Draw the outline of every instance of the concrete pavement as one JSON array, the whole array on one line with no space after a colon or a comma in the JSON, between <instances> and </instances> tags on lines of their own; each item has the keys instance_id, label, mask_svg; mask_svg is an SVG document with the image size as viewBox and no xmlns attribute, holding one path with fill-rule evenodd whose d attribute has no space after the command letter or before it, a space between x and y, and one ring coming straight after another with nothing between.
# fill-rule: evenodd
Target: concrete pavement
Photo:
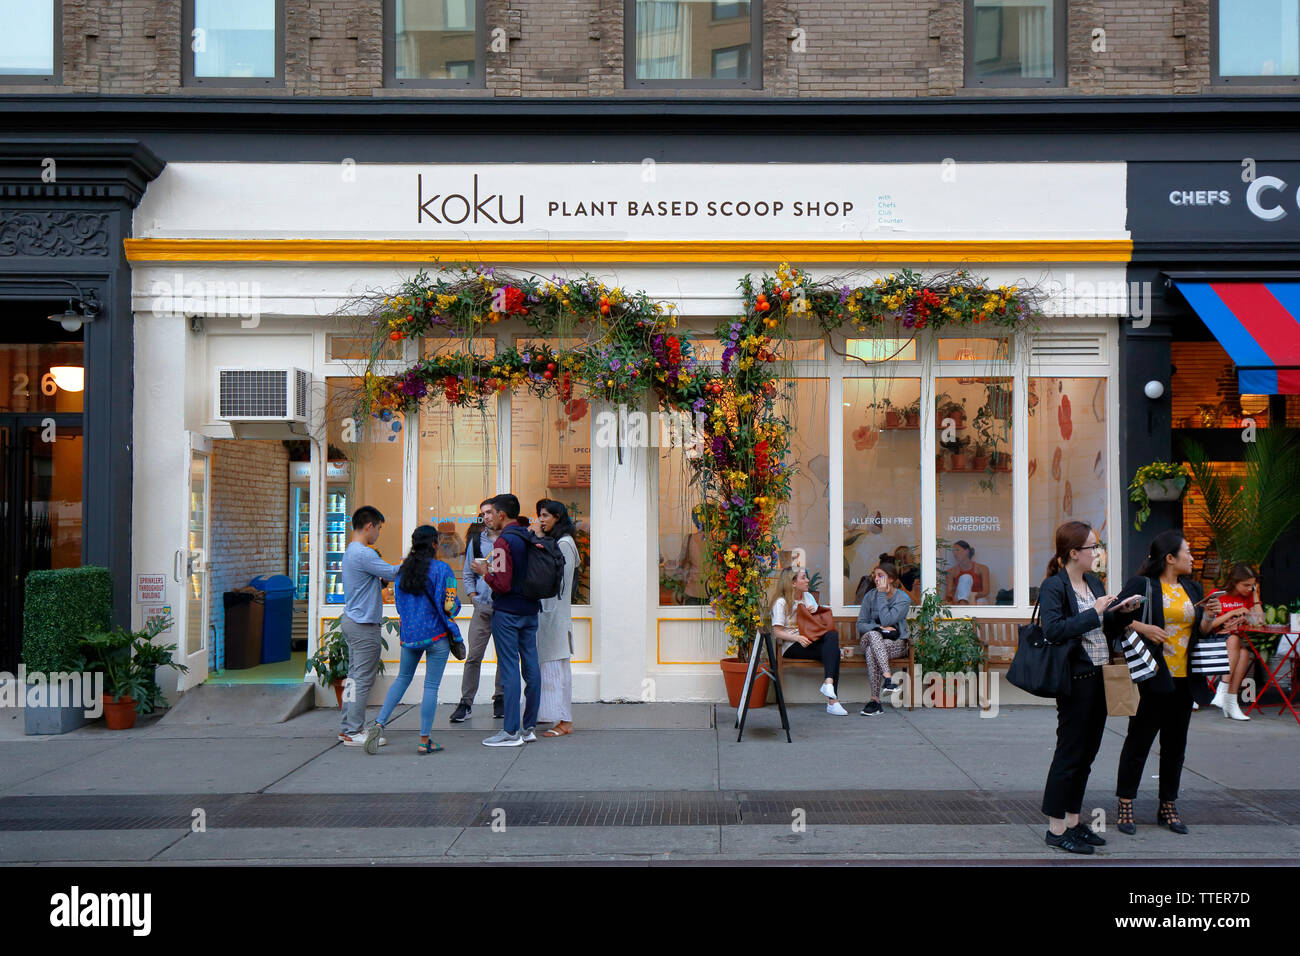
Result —
<instances>
[{"instance_id":1,"label":"concrete pavement","mask_svg":"<svg viewBox=\"0 0 1300 956\"><path fill-rule=\"evenodd\" d=\"M901 861L1237 862L1300 859L1300 726L1288 715L1232 723L1217 711L1194 714L1180 808L1192 833L1179 837L1155 826L1155 752L1137 803L1139 833L1129 838L1105 827L1109 845L1087 861L1046 850L1038 802L1054 739L1055 715L1050 707L1004 707L994 719L980 718L977 710L890 710L881 717L830 717L817 704L792 707L793 743L786 744L774 706L752 712L743 742L736 742L732 710L708 704L577 704L577 734L512 749L485 749L479 742L500 725L481 707L470 724L448 727L449 707L440 707L434 733L446 752L417 756L418 708L403 707L387 729L389 744L376 756L337 744L338 711L313 710L282 724L202 726L192 721L144 720L132 731L108 732L100 722L61 737L23 738L19 711L0 711L0 863L272 863L549 861ZM1126 721L1112 718L1084 802L1089 819L1112 823L1115 773Z\"/></svg>"}]
</instances>

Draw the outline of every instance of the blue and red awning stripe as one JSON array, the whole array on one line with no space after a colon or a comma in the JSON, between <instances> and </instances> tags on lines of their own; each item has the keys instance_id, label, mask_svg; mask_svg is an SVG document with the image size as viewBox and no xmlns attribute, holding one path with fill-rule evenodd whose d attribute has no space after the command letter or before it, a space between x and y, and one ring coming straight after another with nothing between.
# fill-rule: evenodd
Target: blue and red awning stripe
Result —
<instances>
[{"instance_id":1,"label":"blue and red awning stripe","mask_svg":"<svg viewBox=\"0 0 1300 956\"><path fill-rule=\"evenodd\" d=\"M1177 287L1227 352L1237 367L1239 391L1243 394L1300 394L1300 282L1187 281L1175 280Z\"/></svg>"}]
</instances>

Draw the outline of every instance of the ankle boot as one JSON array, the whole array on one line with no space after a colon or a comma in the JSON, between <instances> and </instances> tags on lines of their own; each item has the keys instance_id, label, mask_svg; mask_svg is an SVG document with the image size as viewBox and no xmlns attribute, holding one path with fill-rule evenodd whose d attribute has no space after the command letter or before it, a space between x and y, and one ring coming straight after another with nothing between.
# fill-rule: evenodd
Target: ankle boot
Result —
<instances>
[{"instance_id":1,"label":"ankle boot","mask_svg":"<svg viewBox=\"0 0 1300 956\"><path fill-rule=\"evenodd\" d=\"M1246 721L1251 719L1247 715L1242 712L1236 695L1229 695L1224 705L1224 711L1225 715L1234 720Z\"/></svg>"}]
</instances>

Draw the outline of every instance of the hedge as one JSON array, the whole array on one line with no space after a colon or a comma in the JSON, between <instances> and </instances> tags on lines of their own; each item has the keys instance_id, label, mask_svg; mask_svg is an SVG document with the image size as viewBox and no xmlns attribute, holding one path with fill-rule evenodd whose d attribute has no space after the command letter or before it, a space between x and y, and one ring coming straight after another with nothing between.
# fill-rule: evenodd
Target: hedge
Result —
<instances>
[{"instance_id":1,"label":"hedge","mask_svg":"<svg viewBox=\"0 0 1300 956\"><path fill-rule=\"evenodd\" d=\"M106 631L111 627L112 581L108 568L89 566L77 568L31 571L26 577L22 659L28 671L54 672L72 669L79 640L88 633Z\"/></svg>"}]
</instances>

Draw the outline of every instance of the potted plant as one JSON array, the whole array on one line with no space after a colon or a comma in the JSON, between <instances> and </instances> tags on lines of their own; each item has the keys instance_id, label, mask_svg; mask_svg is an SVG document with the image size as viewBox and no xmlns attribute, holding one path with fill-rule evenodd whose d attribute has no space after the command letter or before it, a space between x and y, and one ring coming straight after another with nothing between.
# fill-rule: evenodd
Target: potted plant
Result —
<instances>
[{"instance_id":1,"label":"potted plant","mask_svg":"<svg viewBox=\"0 0 1300 956\"><path fill-rule=\"evenodd\" d=\"M970 436L961 436L941 443L946 453L950 454L949 471L968 471L968 452L971 442Z\"/></svg>"},{"instance_id":2,"label":"potted plant","mask_svg":"<svg viewBox=\"0 0 1300 956\"><path fill-rule=\"evenodd\" d=\"M1134 522L1135 529L1140 530L1144 522L1150 517L1150 501L1178 501L1182 494L1187 480L1187 473L1182 465L1163 461L1156 461L1138 468L1129 487L1129 499L1140 506Z\"/></svg>"},{"instance_id":3,"label":"potted plant","mask_svg":"<svg viewBox=\"0 0 1300 956\"><path fill-rule=\"evenodd\" d=\"M966 415L964 400L960 402L949 399L944 403L939 405L937 409L937 424L942 428L945 419L950 418L956 428L964 427Z\"/></svg>"},{"instance_id":4,"label":"potted plant","mask_svg":"<svg viewBox=\"0 0 1300 956\"><path fill-rule=\"evenodd\" d=\"M909 622L909 635L913 642L916 664L924 678L944 680L944 675L964 675L977 670L985 659L985 647L979 639L974 621L968 618L950 618L950 611L943 603L936 588L923 592L922 600ZM955 706L956 700L945 690L936 702L945 707Z\"/></svg>"},{"instance_id":5,"label":"potted plant","mask_svg":"<svg viewBox=\"0 0 1300 956\"><path fill-rule=\"evenodd\" d=\"M814 571L810 574L809 581L808 590L820 606L820 591L823 581L820 571Z\"/></svg>"},{"instance_id":6,"label":"potted plant","mask_svg":"<svg viewBox=\"0 0 1300 956\"><path fill-rule=\"evenodd\" d=\"M152 640L172 626L171 618L151 618L142 630L130 631L120 628L114 631L87 634L80 643L80 669L90 672L102 672L104 676L104 713L106 724L110 730L130 729L134 725L138 714L149 713L166 702L156 679L157 669L165 665L186 674L188 667L172 660L177 644L154 645Z\"/></svg>"},{"instance_id":7,"label":"potted plant","mask_svg":"<svg viewBox=\"0 0 1300 956\"><path fill-rule=\"evenodd\" d=\"M1009 472L1011 468L1011 454L995 448L991 451L990 458L992 466L995 472Z\"/></svg>"},{"instance_id":8,"label":"potted plant","mask_svg":"<svg viewBox=\"0 0 1300 956\"><path fill-rule=\"evenodd\" d=\"M684 583L665 571L660 573L659 586L659 601L661 605L679 605L684 603Z\"/></svg>"},{"instance_id":9,"label":"potted plant","mask_svg":"<svg viewBox=\"0 0 1300 956\"><path fill-rule=\"evenodd\" d=\"M903 418L901 410L893 406L889 398L886 397L879 400L878 407L884 410L884 427L888 429L896 429L902 426Z\"/></svg>"},{"instance_id":10,"label":"potted plant","mask_svg":"<svg viewBox=\"0 0 1300 956\"><path fill-rule=\"evenodd\" d=\"M903 409L905 427L910 429L919 428L920 404L920 399L919 397Z\"/></svg>"},{"instance_id":11,"label":"potted plant","mask_svg":"<svg viewBox=\"0 0 1300 956\"><path fill-rule=\"evenodd\" d=\"M322 686L329 686L334 689L339 708L344 704L342 698L345 680L348 675L348 648L342 629L342 616L330 619L317 651L308 661L308 665ZM383 630L390 634L399 633L399 622L392 619L384 619ZM385 672L382 655L377 666L380 676ZM387 639L380 635L384 650L388 649Z\"/></svg>"}]
</instances>

